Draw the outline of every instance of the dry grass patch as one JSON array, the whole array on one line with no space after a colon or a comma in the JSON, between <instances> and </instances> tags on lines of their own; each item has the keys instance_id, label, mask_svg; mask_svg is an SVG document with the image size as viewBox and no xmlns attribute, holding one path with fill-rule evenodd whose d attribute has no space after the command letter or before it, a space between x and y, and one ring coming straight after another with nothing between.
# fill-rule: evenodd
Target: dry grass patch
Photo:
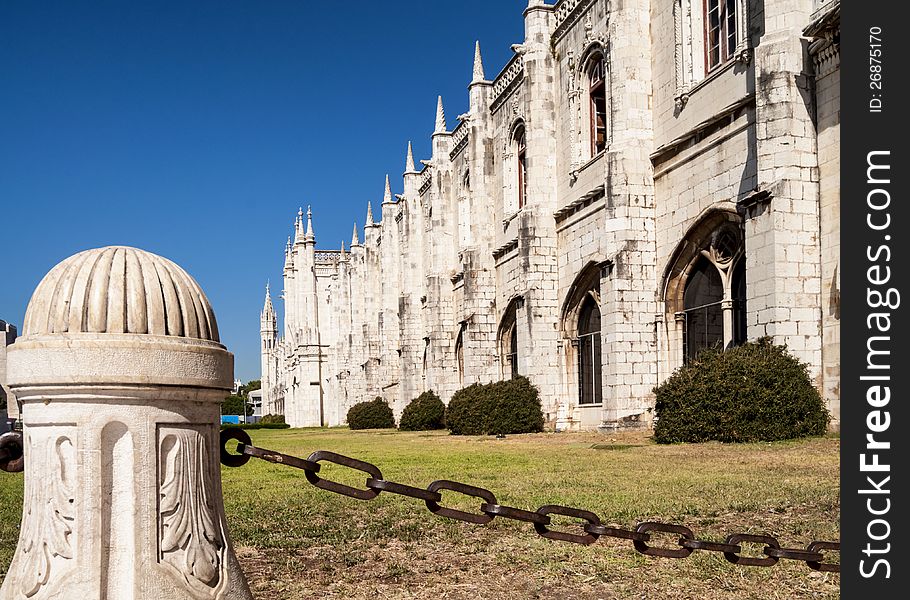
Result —
<instances>
[{"instance_id":1,"label":"dry grass patch","mask_svg":"<svg viewBox=\"0 0 910 600\"><path fill-rule=\"evenodd\" d=\"M366 503L313 488L300 471L255 460L241 469L222 469L226 511L237 552L257 599L274 600L309 598L384 598L517 599L528 598L619 599L838 598L838 575L813 572L804 565L785 560L770 569L733 566L720 555L696 552L685 560L651 558L636 553L629 542L601 539L589 548L538 538L530 525L498 519L482 527L435 517L420 501L384 494ZM658 446L643 432L605 435L595 433L514 435L506 438L450 436L443 432L300 430L250 431L256 445L304 457L316 449L330 450L377 464L386 479L423 487L435 479L453 479L491 489L500 503L532 510L544 504L562 504L594 511L605 522L630 528L643 519L680 523L692 528L698 538L719 541L732 532L772 534L788 547L804 547L810 541L839 539L839 440L833 437L744 445L709 444ZM0 562L5 566L10 560L21 503L21 477L0 474ZM322 476L362 487L365 475L327 464ZM479 501L443 491L445 505L476 512ZM575 526L570 520L559 519L556 526Z\"/></svg>"}]
</instances>

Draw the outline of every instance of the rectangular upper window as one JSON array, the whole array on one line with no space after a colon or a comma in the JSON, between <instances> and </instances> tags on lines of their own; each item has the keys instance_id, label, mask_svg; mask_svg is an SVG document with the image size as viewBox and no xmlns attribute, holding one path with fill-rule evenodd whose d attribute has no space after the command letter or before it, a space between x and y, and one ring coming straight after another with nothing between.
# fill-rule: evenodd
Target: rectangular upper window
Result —
<instances>
[{"instance_id":1,"label":"rectangular upper window","mask_svg":"<svg viewBox=\"0 0 910 600\"><path fill-rule=\"evenodd\" d=\"M733 55L737 46L736 0L705 0L705 68L707 72L728 61Z\"/></svg>"}]
</instances>

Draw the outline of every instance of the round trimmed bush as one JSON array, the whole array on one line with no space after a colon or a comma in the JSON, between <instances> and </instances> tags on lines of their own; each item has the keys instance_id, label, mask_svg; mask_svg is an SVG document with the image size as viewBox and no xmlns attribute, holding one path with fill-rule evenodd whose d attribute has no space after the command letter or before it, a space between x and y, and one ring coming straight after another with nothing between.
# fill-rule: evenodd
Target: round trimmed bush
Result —
<instances>
[{"instance_id":1,"label":"round trimmed bush","mask_svg":"<svg viewBox=\"0 0 910 600\"><path fill-rule=\"evenodd\" d=\"M362 402L354 405L349 409L347 416L347 421L349 428L353 430L395 428L393 412L389 406L382 398L377 396L373 401Z\"/></svg>"},{"instance_id":2,"label":"round trimmed bush","mask_svg":"<svg viewBox=\"0 0 910 600\"><path fill-rule=\"evenodd\" d=\"M414 431L435 430L445 428L445 405L431 389L423 393L405 407L400 418L399 429L406 431Z\"/></svg>"},{"instance_id":3,"label":"round trimmed bush","mask_svg":"<svg viewBox=\"0 0 910 600\"><path fill-rule=\"evenodd\" d=\"M485 385L474 384L455 393L449 403L445 415L446 425L454 435L488 435L527 433L543 431L544 420L537 389L526 377L518 376L511 379Z\"/></svg>"},{"instance_id":4,"label":"round trimmed bush","mask_svg":"<svg viewBox=\"0 0 910 600\"><path fill-rule=\"evenodd\" d=\"M654 389L656 396L654 438L659 443L719 441L724 442L746 442L778 440L821 435L826 432L829 415L819 394L809 378L807 366L788 353L786 347L772 344L770 338L762 338L725 351L709 348L699 353L695 360L679 369L662 384Z\"/></svg>"},{"instance_id":5,"label":"round trimmed bush","mask_svg":"<svg viewBox=\"0 0 910 600\"><path fill-rule=\"evenodd\" d=\"M264 424L286 424L285 416L280 414L267 414L260 417L259 423Z\"/></svg>"}]
</instances>

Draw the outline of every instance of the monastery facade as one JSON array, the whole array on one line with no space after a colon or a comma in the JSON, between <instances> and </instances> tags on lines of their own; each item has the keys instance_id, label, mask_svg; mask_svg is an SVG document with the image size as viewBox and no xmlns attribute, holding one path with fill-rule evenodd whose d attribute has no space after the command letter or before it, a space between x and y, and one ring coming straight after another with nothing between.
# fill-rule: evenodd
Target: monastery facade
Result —
<instances>
[{"instance_id":1,"label":"monastery facade","mask_svg":"<svg viewBox=\"0 0 910 600\"><path fill-rule=\"evenodd\" d=\"M355 225L349 249L317 250L312 213L299 211L285 251L282 332L268 288L261 318L263 412L283 414L292 426L339 426L351 405L381 395L397 413L422 392L432 388L446 403L455 391L469 384L525 375L538 387L548 427L561 430L647 426L653 417L654 388L701 348L769 336L806 363L837 424L839 413L839 0L561 0L552 5L532 0L524 11L525 37L498 76L487 78L478 45L468 91L470 108L450 131L439 99L430 159L415 162L408 144L401 194L393 194L389 179L375 211L369 203L362 233Z\"/></svg>"}]
</instances>

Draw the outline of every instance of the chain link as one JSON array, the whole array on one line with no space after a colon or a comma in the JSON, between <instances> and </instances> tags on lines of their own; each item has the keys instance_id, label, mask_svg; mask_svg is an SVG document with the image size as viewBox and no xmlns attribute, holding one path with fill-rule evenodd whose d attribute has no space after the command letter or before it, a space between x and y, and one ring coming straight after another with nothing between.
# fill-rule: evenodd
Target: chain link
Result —
<instances>
[{"instance_id":1,"label":"chain link","mask_svg":"<svg viewBox=\"0 0 910 600\"><path fill-rule=\"evenodd\" d=\"M326 451L317 451L304 459L253 446L247 433L239 429L226 429L221 432L221 463L232 468L242 466L252 457L305 470L307 480L319 488L362 500L370 500L384 492L423 500L430 511L437 515L475 524L485 524L499 517L532 524L536 532L544 538L585 545L593 544L602 536L632 541L634 547L639 553L649 556L681 559L690 556L695 550L722 553L729 562L742 566L772 567L781 559L805 562L811 569L828 572L840 572L839 563L821 562L826 558L822 550L840 551L840 542L812 541L806 549L782 548L775 537L768 535L730 534L723 543L697 539L691 528L682 525L656 522L642 522L633 530L603 525L598 515L587 510L559 505L543 505L534 512L498 504L493 491L452 480L435 480L425 489L385 480L379 468L367 462ZM369 475L363 490L328 480L318 475L321 460L361 471ZM449 491L484 500L479 507L479 514L442 506L442 491ZM579 533L550 529L552 514L578 519L584 522ZM651 532L679 535L676 548L651 545ZM742 543L763 544L762 557L742 556ZM227 442L237 440L237 454L227 451ZM3 464L5 450L0 445L0 469Z\"/></svg>"},{"instance_id":2,"label":"chain link","mask_svg":"<svg viewBox=\"0 0 910 600\"><path fill-rule=\"evenodd\" d=\"M22 472L24 468L23 442L21 432L13 431L0 435L0 470L8 472Z\"/></svg>"}]
</instances>

